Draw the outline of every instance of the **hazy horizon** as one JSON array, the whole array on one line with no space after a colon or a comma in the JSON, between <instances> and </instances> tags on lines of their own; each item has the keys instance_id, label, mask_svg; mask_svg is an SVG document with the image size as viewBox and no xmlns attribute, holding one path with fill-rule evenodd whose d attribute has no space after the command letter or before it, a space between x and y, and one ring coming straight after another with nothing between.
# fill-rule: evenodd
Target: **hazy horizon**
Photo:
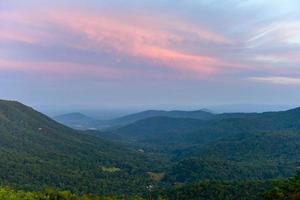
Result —
<instances>
[{"instance_id":1,"label":"hazy horizon","mask_svg":"<svg viewBox=\"0 0 300 200\"><path fill-rule=\"evenodd\" d=\"M46 105L32 106L37 110L51 117L54 117L66 114L75 113L80 113L96 119L105 120L112 119L132 114L149 110L180 111L190 111L203 110L217 114L222 113L236 113L240 112L245 113L251 113L255 112L259 113L273 111L283 111L300 107L296 105L274 105L252 104L237 104L231 105L216 105L196 106L162 105L151 105L124 107L120 106L116 107L86 106L82 105L62 106Z\"/></svg>"}]
</instances>

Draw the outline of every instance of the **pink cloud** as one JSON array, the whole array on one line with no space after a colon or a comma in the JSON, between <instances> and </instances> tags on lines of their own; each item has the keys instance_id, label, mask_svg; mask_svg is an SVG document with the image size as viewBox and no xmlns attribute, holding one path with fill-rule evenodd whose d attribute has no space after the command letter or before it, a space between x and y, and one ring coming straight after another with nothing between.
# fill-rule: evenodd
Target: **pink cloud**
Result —
<instances>
[{"instance_id":1,"label":"pink cloud","mask_svg":"<svg viewBox=\"0 0 300 200\"><path fill-rule=\"evenodd\" d=\"M38 41L33 37L26 34L20 32L8 31L3 31L3 29L0 33L0 42L11 41L26 43L32 44L36 42Z\"/></svg>"},{"instance_id":2,"label":"pink cloud","mask_svg":"<svg viewBox=\"0 0 300 200\"><path fill-rule=\"evenodd\" d=\"M71 78L77 76L81 77L86 76L98 78L102 78L117 79L127 76L127 72L119 69L114 69L107 67L92 65L74 63L64 62L34 62L14 61L10 60L0 59L0 70L5 71L15 71L31 73L37 73L42 75L53 76L62 76L67 78Z\"/></svg>"},{"instance_id":3,"label":"pink cloud","mask_svg":"<svg viewBox=\"0 0 300 200\"><path fill-rule=\"evenodd\" d=\"M170 20L160 16L150 17L130 18L130 20L122 19L106 14L99 15L76 10L71 12L63 10L54 12L28 13L28 12L4 15L0 19L5 20L11 20L18 24L29 26L33 26L37 32L41 33L44 26L51 25L61 29L66 33L63 37L68 37L68 34L76 35L79 40L58 40L56 35L47 33L31 35L38 39L32 41L29 34L28 38L15 33L6 38L12 40L20 40L24 42L34 42L37 40L42 43L57 42L61 42L68 46L79 49L98 50L105 51L114 55L123 55L134 58L137 60L144 60L148 62L154 63L158 66L162 66L179 71L188 72L202 77L219 72L221 67L233 67L227 63L217 58L183 51L179 47L184 41L189 40L191 35L200 41L205 41L225 45L231 45L233 41L206 28L178 20ZM57 70L64 70L62 67Z\"/></svg>"},{"instance_id":4,"label":"pink cloud","mask_svg":"<svg viewBox=\"0 0 300 200\"><path fill-rule=\"evenodd\" d=\"M180 70L187 70L201 73L206 74L210 74L214 72L215 71L214 66L220 62L216 59L210 57L202 56L196 56L183 53L169 49L162 48L153 46L136 46L132 53L137 56L144 57L150 59L152 59L153 62L157 62L166 66L172 67L176 68Z\"/></svg>"},{"instance_id":5,"label":"pink cloud","mask_svg":"<svg viewBox=\"0 0 300 200\"><path fill-rule=\"evenodd\" d=\"M144 59L174 69L179 70L196 72L205 75L217 72L216 65L222 66L222 62L216 58L200 55L196 55L183 52L171 46L185 40L184 36L176 33L165 31L163 27L157 29L161 24L151 24L150 21L146 28L138 23L133 25L110 17L98 16L87 14L78 13L74 15L60 15L57 13L53 13L53 18L55 22L59 23L64 27L68 27L75 33L83 34L88 40L80 44L76 44L77 48L96 48L104 49L109 52L114 52ZM179 23L176 27L201 34L203 39L210 39L215 42L228 43L229 41L216 34L203 30L196 30L196 28L189 25L180 25ZM161 18L162 24L165 23Z\"/></svg>"}]
</instances>

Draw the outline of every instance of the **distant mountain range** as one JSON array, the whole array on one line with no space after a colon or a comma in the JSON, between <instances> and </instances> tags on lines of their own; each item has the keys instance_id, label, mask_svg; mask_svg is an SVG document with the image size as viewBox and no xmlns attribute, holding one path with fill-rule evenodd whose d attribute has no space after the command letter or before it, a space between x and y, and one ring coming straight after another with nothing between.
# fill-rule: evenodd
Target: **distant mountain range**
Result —
<instances>
[{"instance_id":1,"label":"distant mountain range","mask_svg":"<svg viewBox=\"0 0 300 200\"><path fill-rule=\"evenodd\" d=\"M189 118L156 117L152 117L137 121L114 130L113 132L127 139L140 140L144 142L150 141L156 144L161 144L165 147L166 145L164 141L170 143L176 143L177 145L185 143L189 145L211 142L213 140L217 140L221 137L227 137L234 134L241 133L254 133L264 131L291 130L296 131L300 130L300 107L292 110L276 112L254 113L239 113L209 114L205 120Z\"/></svg>"},{"instance_id":2,"label":"distant mountain range","mask_svg":"<svg viewBox=\"0 0 300 200\"><path fill-rule=\"evenodd\" d=\"M290 108L290 106L284 106L276 105L272 106L262 105L248 105L249 107L245 104L245 105L219 106L213 107L210 109L204 109L193 111L184 111L176 110L172 111L156 110L149 110L140 112L109 120L99 120L81 113L70 113L54 117L53 119L65 125L75 129L82 130L101 130L119 127L123 126L128 125L137 121L153 117L185 118L192 119L208 120L221 118L228 117L230 118L235 117L251 116L252 115L257 116L257 114L262 114L257 110L263 111L269 109L280 110L275 112L279 112L285 109ZM241 112L226 113L217 114L211 110L215 110L222 111L223 108L223 111L228 110L236 110ZM257 112L250 112L252 107L254 107Z\"/></svg>"},{"instance_id":3,"label":"distant mountain range","mask_svg":"<svg viewBox=\"0 0 300 200\"><path fill-rule=\"evenodd\" d=\"M58 116L54 117L55 120L67 126L71 127L75 129L86 130L101 129L113 127L117 127L129 124L146 118L162 116L163 117L182 118L203 119L201 120L211 119L214 115L206 110L188 111L173 111L153 110L145 111L121 117L110 120L97 120L80 113L71 113Z\"/></svg>"},{"instance_id":4,"label":"distant mountain range","mask_svg":"<svg viewBox=\"0 0 300 200\"><path fill-rule=\"evenodd\" d=\"M206 107L210 110L211 110L216 113L234 113L239 112L248 113L259 112L257 113L272 111L282 111L290 109L297 106L285 105L275 105L257 104L233 104L231 105L222 105L210 106Z\"/></svg>"},{"instance_id":5,"label":"distant mountain range","mask_svg":"<svg viewBox=\"0 0 300 200\"><path fill-rule=\"evenodd\" d=\"M99 122L96 120L81 113L75 112L77 113L70 113L54 117L54 121L55 120L65 125L75 129L81 130L96 129L98 123L100 123L100 120Z\"/></svg>"}]
</instances>

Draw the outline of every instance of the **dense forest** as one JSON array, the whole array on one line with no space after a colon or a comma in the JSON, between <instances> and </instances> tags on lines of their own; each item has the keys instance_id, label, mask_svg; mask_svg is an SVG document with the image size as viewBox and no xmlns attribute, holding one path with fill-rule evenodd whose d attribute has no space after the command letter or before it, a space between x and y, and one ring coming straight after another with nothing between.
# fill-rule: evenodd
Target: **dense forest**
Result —
<instances>
[{"instance_id":1,"label":"dense forest","mask_svg":"<svg viewBox=\"0 0 300 200\"><path fill-rule=\"evenodd\" d=\"M19 189L34 190L39 190L45 187L51 187L64 189L78 193L117 194L124 193L129 194L134 193L138 193L153 182L146 172L159 171L164 165L159 155L144 154L139 152L135 148L113 142L93 136L75 131L59 124L47 117L17 102L10 102L0 101L0 157L0 181L2 185L8 186Z\"/></svg>"},{"instance_id":2,"label":"dense forest","mask_svg":"<svg viewBox=\"0 0 300 200\"><path fill-rule=\"evenodd\" d=\"M214 200L218 199L227 200L285 200L283 199L295 200L300 199L300 174L287 180L261 181L226 182L205 182L183 186L179 186L169 189L157 191L148 191L147 195L143 196L144 197L135 195L131 196L100 196L83 194L85 195L77 195L68 191L60 191L53 189L46 189L42 191L37 191L31 192L27 191L15 190L5 187L0 188L0 199L15 200L121 200L125 199L132 200L146 200L150 199L157 200L179 200L183 199L196 200Z\"/></svg>"},{"instance_id":3,"label":"dense forest","mask_svg":"<svg viewBox=\"0 0 300 200\"><path fill-rule=\"evenodd\" d=\"M295 176L299 168L300 150L300 108L281 112L255 113L250 114L238 113L217 115L213 114L202 114L206 111L189 112L146 112L141 116L152 115L147 118L138 119L139 114L129 116L120 119L132 120L129 124L113 127L100 131L81 131L71 129L20 103L11 101L0 101L0 182L2 186L0 197L6 199L171 199L296 199L300 188L299 175ZM161 113L163 116L152 116Z\"/></svg>"}]
</instances>

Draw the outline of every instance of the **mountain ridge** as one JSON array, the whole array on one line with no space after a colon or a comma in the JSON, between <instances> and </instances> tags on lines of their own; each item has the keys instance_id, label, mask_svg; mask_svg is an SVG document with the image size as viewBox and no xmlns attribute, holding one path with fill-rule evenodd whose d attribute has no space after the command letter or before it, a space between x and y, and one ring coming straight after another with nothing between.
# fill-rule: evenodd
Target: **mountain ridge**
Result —
<instances>
[{"instance_id":1,"label":"mountain ridge","mask_svg":"<svg viewBox=\"0 0 300 200\"><path fill-rule=\"evenodd\" d=\"M137 193L145 189L146 185L151 183L151 179L147 175L147 171L158 170L156 167L157 158L149 156L145 153L139 153L135 148L118 143L99 138L90 134L74 130L65 126L38 112L33 109L18 102L0 100L0 107L0 180L1 184L15 188L40 190L46 187L51 187L70 190L78 193L83 192L87 193L102 194L122 193L122 191ZM109 169L119 169L115 172L108 172ZM121 185L127 185L125 188Z\"/></svg>"},{"instance_id":2,"label":"mountain ridge","mask_svg":"<svg viewBox=\"0 0 300 200\"><path fill-rule=\"evenodd\" d=\"M131 114L116 118L109 120L99 120L92 118L88 117L81 113L75 113L76 115L74 118L74 113L70 113L54 117L55 120L70 127L77 129L85 129L83 130L92 129L103 129L113 127L118 127L130 124L143 119L154 117L164 117L183 118L200 119L205 120L210 119L215 115L209 112L201 110L189 111L173 110L169 111L161 110L148 110L140 112Z\"/></svg>"}]
</instances>

